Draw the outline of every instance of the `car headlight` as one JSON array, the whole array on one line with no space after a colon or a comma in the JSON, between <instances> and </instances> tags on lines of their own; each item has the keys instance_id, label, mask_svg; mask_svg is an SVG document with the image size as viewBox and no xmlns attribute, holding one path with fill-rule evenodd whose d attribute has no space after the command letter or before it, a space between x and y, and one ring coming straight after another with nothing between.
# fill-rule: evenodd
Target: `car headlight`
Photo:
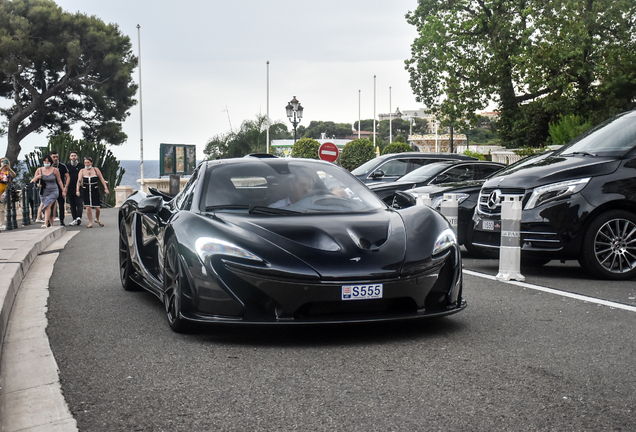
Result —
<instances>
[{"instance_id":1,"label":"car headlight","mask_svg":"<svg viewBox=\"0 0 636 432\"><path fill-rule=\"evenodd\" d=\"M443 231L438 237L435 243L434 249L432 254L435 255L451 247L452 246L457 245L457 239L455 234L452 229L448 228Z\"/></svg>"},{"instance_id":2,"label":"car headlight","mask_svg":"<svg viewBox=\"0 0 636 432\"><path fill-rule=\"evenodd\" d=\"M441 209L441 204L443 201L444 195L441 195L434 198L433 199L431 205L432 208L438 211ZM458 205L460 204L467 199L471 195L464 193L458 193L454 195L458 196L457 197L457 201Z\"/></svg>"},{"instance_id":3,"label":"car headlight","mask_svg":"<svg viewBox=\"0 0 636 432\"><path fill-rule=\"evenodd\" d=\"M525 206L525 209L531 209L551 201L571 195L580 191L587 185L591 178L584 178L555 183L535 188L529 200Z\"/></svg>"},{"instance_id":4,"label":"car headlight","mask_svg":"<svg viewBox=\"0 0 636 432\"><path fill-rule=\"evenodd\" d=\"M210 256L219 255L229 256L262 262L264 261L254 254L243 248L223 240L212 238L203 237L196 240L195 247L197 253L204 263Z\"/></svg>"}]
</instances>

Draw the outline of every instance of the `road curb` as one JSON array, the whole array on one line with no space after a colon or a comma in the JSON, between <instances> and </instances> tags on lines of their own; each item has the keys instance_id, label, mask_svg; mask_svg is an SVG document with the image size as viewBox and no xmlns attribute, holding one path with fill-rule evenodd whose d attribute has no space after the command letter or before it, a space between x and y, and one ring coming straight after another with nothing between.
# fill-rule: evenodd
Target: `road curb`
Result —
<instances>
[{"instance_id":1,"label":"road curb","mask_svg":"<svg viewBox=\"0 0 636 432\"><path fill-rule=\"evenodd\" d=\"M22 282L26 276L32 264L39 254L43 251L52 243L66 233L66 227L58 226L46 230L46 233L36 230L30 230L19 233L27 240L15 239L16 243L21 242L9 259L3 263L2 268L3 277L0 280L0 357L12 308L19 289Z\"/></svg>"}]
</instances>

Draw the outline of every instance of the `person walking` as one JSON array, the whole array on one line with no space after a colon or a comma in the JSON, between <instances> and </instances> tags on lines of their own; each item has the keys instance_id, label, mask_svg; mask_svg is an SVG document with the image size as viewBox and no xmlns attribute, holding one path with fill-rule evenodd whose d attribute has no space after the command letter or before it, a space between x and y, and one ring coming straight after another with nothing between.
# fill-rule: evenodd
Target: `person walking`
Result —
<instances>
[{"instance_id":1,"label":"person walking","mask_svg":"<svg viewBox=\"0 0 636 432\"><path fill-rule=\"evenodd\" d=\"M68 225L75 226L81 224L83 209L83 200L75 194L67 194L67 196L73 221ZM69 177L69 181L68 186L77 188L79 173L83 168L83 166L79 164L77 151L73 150L69 154L70 162L67 166Z\"/></svg>"},{"instance_id":2,"label":"person walking","mask_svg":"<svg viewBox=\"0 0 636 432\"><path fill-rule=\"evenodd\" d=\"M41 179L40 198L43 206L45 215L44 219L44 223L41 228L44 228L53 226L54 212L53 214L54 206L58 199L59 191L61 189L63 197L66 193L62 183L59 170L53 167L53 159L49 154L43 157L43 167L39 168L32 180L34 183Z\"/></svg>"},{"instance_id":3,"label":"person walking","mask_svg":"<svg viewBox=\"0 0 636 432\"><path fill-rule=\"evenodd\" d=\"M65 197L69 183L69 175L68 170L65 164L59 161L59 155L56 150L52 150L50 155L53 161L53 167L59 170L61 179L63 184L61 188L58 192L58 210L60 225L65 226L64 220L65 216ZM63 188L64 194L61 193ZM55 206L52 208L55 209ZM53 213L55 214L55 210Z\"/></svg>"},{"instance_id":4,"label":"person walking","mask_svg":"<svg viewBox=\"0 0 636 432\"><path fill-rule=\"evenodd\" d=\"M92 208L95 208L95 221L101 228L105 225L99 220L100 216L100 210L101 200L99 191L98 180L103 184L105 193L108 194L109 190L100 170L92 165L92 158L87 156L84 159L84 168L79 172L75 195L80 196L80 188L82 192L82 196L89 223L86 228L92 228L93 219L92 216Z\"/></svg>"},{"instance_id":5,"label":"person walking","mask_svg":"<svg viewBox=\"0 0 636 432\"><path fill-rule=\"evenodd\" d=\"M16 173L12 170L8 159L3 157L0 169L0 197L6 191L7 195L10 190L8 187L12 179L16 177ZM0 203L0 228L4 229L6 222L6 211L8 203L8 199L6 198L4 203Z\"/></svg>"}]
</instances>

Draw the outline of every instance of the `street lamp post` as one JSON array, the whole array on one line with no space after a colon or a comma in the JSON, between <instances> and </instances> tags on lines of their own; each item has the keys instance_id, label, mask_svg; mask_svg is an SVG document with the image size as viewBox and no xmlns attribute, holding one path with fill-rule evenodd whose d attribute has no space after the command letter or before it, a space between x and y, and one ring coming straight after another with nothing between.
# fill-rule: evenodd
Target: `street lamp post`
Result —
<instances>
[{"instance_id":1,"label":"street lamp post","mask_svg":"<svg viewBox=\"0 0 636 432\"><path fill-rule=\"evenodd\" d=\"M297 139L297 126L300 122L302 118L304 108L300 104L300 102L296 98L295 95L291 101L290 101L286 107L286 114L293 126L294 130L294 144Z\"/></svg>"}]
</instances>

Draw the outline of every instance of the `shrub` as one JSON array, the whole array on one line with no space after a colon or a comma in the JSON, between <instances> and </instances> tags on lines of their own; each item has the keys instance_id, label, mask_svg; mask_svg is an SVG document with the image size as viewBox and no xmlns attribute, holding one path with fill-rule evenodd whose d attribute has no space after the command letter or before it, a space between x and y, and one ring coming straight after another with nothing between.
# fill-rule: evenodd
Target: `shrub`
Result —
<instances>
[{"instance_id":1,"label":"shrub","mask_svg":"<svg viewBox=\"0 0 636 432\"><path fill-rule=\"evenodd\" d=\"M487 160L486 156L483 154L477 152L469 151L471 150L467 150L463 153L467 156L476 158L483 161Z\"/></svg>"},{"instance_id":2,"label":"shrub","mask_svg":"<svg viewBox=\"0 0 636 432\"><path fill-rule=\"evenodd\" d=\"M350 171L351 171L366 162L376 157L375 150L372 141L365 138L359 138L361 139L356 139L346 144L340 157L340 163L342 167Z\"/></svg>"},{"instance_id":3,"label":"shrub","mask_svg":"<svg viewBox=\"0 0 636 432\"><path fill-rule=\"evenodd\" d=\"M410 145L404 142L400 142L394 141L394 142L390 144L385 147L382 153L383 155L385 154L398 153L411 151L411 149Z\"/></svg>"},{"instance_id":4,"label":"shrub","mask_svg":"<svg viewBox=\"0 0 636 432\"><path fill-rule=\"evenodd\" d=\"M293 145L292 150L291 156L296 158L319 159L319 155L318 152L320 145L317 141L311 138L302 138Z\"/></svg>"},{"instance_id":5,"label":"shrub","mask_svg":"<svg viewBox=\"0 0 636 432\"><path fill-rule=\"evenodd\" d=\"M520 147L522 148L512 150L514 154L524 157L530 156L544 151L547 149L544 147L538 147L540 148L531 147L525 146L527 147Z\"/></svg>"},{"instance_id":6,"label":"shrub","mask_svg":"<svg viewBox=\"0 0 636 432\"><path fill-rule=\"evenodd\" d=\"M589 121L585 120L583 117L575 115L569 115L565 116L560 116L558 122L549 124L549 133L553 145L563 145L567 143L592 127L594 125Z\"/></svg>"}]
</instances>

